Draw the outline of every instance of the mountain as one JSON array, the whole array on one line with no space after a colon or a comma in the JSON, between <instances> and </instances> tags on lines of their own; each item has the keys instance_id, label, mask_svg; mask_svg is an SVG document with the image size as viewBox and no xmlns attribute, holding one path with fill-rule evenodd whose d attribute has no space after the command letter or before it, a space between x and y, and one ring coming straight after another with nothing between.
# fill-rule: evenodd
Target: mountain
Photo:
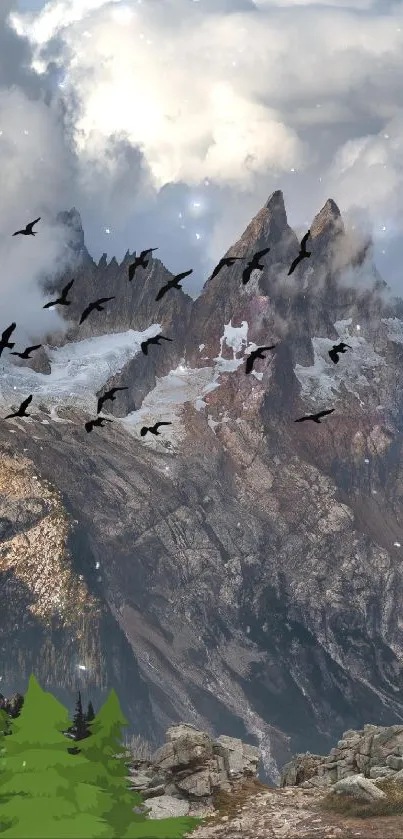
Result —
<instances>
[{"instance_id":1,"label":"mountain","mask_svg":"<svg viewBox=\"0 0 403 839\"><path fill-rule=\"evenodd\" d=\"M73 704L78 686L96 701L114 686L133 729L158 746L168 725L183 720L215 735L216 731L257 744L263 756L261 778L278 784L280 767L295 753L310 749L324 754L345 729L399 723L403 714L401 620L403 528L401 467L403 302L393 299L371 260L371 245L345 226L336 203L329 199L310 225L309 256L288 276L301 237L289 227L282 192L275 191L227 254L249 258L255 250L271 247L247 285L242 285L243 260L208 280L195 302L184 291L171 291L157 304L155 294L171 275L157 258L128 283L129 252L121 264L102 258L97 266L86 251L80 216L74 209L57 217L67 227L70 270L45 283L50 294L75 276L66 335L49 336L41 374L27 361L25 372L2 354L0 410L33 393L32 419L0 423L0 604L4 618L0 652L2 691L24 693L31 672L63 701ZM96 398L111 386L128 386L103 408L114 422L87 435L83 423L96 414ZM245 376L245 352L261 344L278 345ZM112 295L116 298L77 327L80 313L91 299ZM301 415L333 406L336 411L319 425L292 422ZM139 437L140 426L159 420L171 421L158 438ZM139 342L160 332L173 339L142 354ZM327 351L341 339L352 347L334 366Z\"/></svg>"}]
</instances>

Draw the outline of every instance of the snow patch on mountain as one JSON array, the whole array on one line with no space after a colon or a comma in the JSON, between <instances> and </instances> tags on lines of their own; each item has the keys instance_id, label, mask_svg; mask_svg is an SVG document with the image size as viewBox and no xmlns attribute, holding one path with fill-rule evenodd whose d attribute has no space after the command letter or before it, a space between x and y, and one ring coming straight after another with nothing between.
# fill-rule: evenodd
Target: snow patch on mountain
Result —
<instances>
[{"instance_id":1,"label":"snow patch on mountain","mask_svg":"<svg viewBox=\"0 0 403 839\"><path fill-rule=\"evenodd\" d=\"M299 364L295 364L295 374L301 385L301 394L304 399L314 403L315 407L319 409L326 408L339 391L342 383L346 389L357 397L360 401L359 390L369 386L371 382L379 380L376 369L386 365L385 359L377 353L364 337L358 335L351 318L334 322L334 327L338 333L340 340L348 344L352 348L339 356L339 362L336 366L327 353L337 341L325 338L312 338L312 342L314 354L314 364L309 367L305 367Z\"/></svg>"},{"instance_id":2,"label":"snow patch on mountain","mask_svg":"<svg viewBox=\"0 0 403 839\"><path fill-rule=\"evenodd\" d=\"M33 399L28 411L34 414L39 402L45 408L51 409L51 419L57 421L56 408L72 406L79 407L95 415L97 406L96 392L101 390L111 378L122 370L126 363L137 355L142 341L159 334L162 327L158 324L154 324L141 333L131 330L123 333L113 333L67 344L57 348L45 347L51 366L51 374L43 374L26 367L14 365L6 356L0 358L0 407L17 405L32 392Z\"/></svg>"}]
</instances>

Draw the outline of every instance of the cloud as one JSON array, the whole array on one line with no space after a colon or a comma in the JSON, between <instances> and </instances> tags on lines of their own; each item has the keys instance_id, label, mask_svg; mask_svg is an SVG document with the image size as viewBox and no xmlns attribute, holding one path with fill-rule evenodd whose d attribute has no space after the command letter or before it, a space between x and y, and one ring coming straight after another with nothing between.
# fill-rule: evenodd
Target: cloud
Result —
<instances>
[{"instance_id":1,"label":"cloud","mask_svg":"<svg viewBox=\"0 0 403 839\"><path fill-rule=\"evenodd\" d=\"M140 247L140 235L160 245L159 255L171 270L181 270L193 264L199 289L213 262L233 243L273 189L284 189L290 225L300 228L311 220L329 196L335 199L344 214L361 208L377 239L375 254L390 250L396 263L396 243L403 230L402 154L399 139L403 93L399 80L403 57L403 11L401 4L368 2L293 2L265 0L230 2L153 1L50 0L39 15L11 15L16 32L29 38L39 79L54 79L49 135L55 139L55 165L69 149L69 190L60 189L56 178L55 196L65 206L73 204L81 210L90 250L123 256L127 248ZM205 212L195 219L190 210L195 195L205 202ZM61 111L55 105L55 91L63 100L64 135L61 140ZM386 244L384 227L394 230ZM385 260L381 264L399 280Z\"/></svg>"}]
</instances>

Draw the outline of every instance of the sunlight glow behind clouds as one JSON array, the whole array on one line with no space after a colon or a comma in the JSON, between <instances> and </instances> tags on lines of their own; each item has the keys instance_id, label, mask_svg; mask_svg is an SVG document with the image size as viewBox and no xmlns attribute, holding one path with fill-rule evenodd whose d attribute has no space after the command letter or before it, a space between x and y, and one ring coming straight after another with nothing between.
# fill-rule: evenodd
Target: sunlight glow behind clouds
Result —
<instances>
[{"instance_id":1,"label":"sunlight glow behind clouds","mask_svg":"<svg viewBox=\"0 0 403 839\"><path fill-rule=\"evenodd\" d=\"M131 0L50 0L39 15L12 15L15 29L28 37L34 49L36 67L46 70L49 60L56 61L67 75L60 91L77 155L77 206L86 201L95 217L102 206L102 229L118 230L131 203L170 183L184 183L197 188L206 176L214 185L215 226L203 238L209 260L216 259L233 242L273 189L284 188L291 225L312 217L329 196L334 197L343 213L355 205L364 207L378 230L384 216L393 213L397 230L403 223L403 151L399 141L403 100L400 81L403 62L403 6L372 2L326 2L257 0L254 5L241 0L192 3L187 0L142 3ZM143 177L136 177L128 150L133 147L144 160ZM195 240L195 232L184 217L182 227ZM129 190L125 173L132 172Z\"/></svg>"}]
</instances>

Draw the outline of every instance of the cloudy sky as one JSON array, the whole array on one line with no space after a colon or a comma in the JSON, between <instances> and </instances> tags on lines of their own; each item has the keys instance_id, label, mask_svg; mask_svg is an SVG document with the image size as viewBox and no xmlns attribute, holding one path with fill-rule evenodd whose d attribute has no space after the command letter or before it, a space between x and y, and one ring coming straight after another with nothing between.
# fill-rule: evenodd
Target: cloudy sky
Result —
<instances>
[{"instance_id":1,"label":"cloudy sky","mask_svg":"<svg viewBox=\"0 0 403 839\"><path fill-rule=\"evenodd\" d=\"M2 319L30 322L43 302L38 283L63 251L63 237L43 220L37 239L12 238L10 233L38 215L48 218L75 205L82 215L88 249L96 260L105 252L121 261L126 251L159 245L158 255L172 272L194 268L194 274L183 288L196 295L214 263L238 236L274 189L283 189L290 224L301 233L329 196L335 199L344 214L355 214L374 235L377 267L396 293L403 293L400 266L403 255L403 109L403 2L361 0L159 0L0 0L0 156L2 199L0 209L1 288L4 302ZM40 311L34 327L39 330L57 322L57 312Z\"/></svg>"}]
</instances>

